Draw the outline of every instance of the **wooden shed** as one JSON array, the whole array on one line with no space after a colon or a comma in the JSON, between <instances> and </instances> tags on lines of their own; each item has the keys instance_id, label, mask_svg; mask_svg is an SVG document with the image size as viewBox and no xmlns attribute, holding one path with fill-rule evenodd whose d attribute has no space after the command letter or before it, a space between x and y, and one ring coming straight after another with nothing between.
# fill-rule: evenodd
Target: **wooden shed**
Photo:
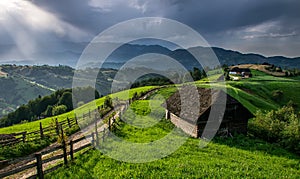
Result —
<instances>
[{"instance_id":1,"label":"wooden shed","mask_svg":"<svg viewBox=\"0 0 300 179\"><path fill-rule=\"evenodd\" d=\"M206 88L197 88L199 94L199 98L193 97L190 99L200 100L200 106L198 120L193 122L183 116L190 116L181 114L181 105L180 101L181 99L180 95L178 91L171 96L167 101L167 115L170 120L178 127L190 135L194 137L201 137L203 131L207 124L213 105L217 106L218 96L225 95L224 98L226 97L226 102L225 111L221 124L219 122L219 127L218 131L222 131L227 130L230 134L239 133L246 134L247 130L248 120L253 117L252 113L239 102L235 99L221 90L213 90ZM191 90L187 90L183 92L188 96L192 96ZM214 120L219 120L218 118Z\"/></svg>"}]
</instances>

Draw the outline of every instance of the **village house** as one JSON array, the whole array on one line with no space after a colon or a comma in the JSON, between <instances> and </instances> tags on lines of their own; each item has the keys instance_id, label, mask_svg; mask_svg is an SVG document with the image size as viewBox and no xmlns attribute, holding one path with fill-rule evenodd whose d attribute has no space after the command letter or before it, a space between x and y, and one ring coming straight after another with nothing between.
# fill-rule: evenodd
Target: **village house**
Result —
<instances>
[{"instance_id":1,"label":"village house","mask_svg":"<svg viewBox=\"0 0 300 179\"><path fill-rule=\"evenodd\" d=\"M4 72L0 71L0 77L4 78L8 78L8 74Z\"/></svg>"},{"instance_id":2,"label":"village house","mask_svg":"<svg viewBox=\"0 0 300 179\"><path fill-rule=\"evenodd\" d=\"M233 67L229 72L230 75L237 75L245 78L249 78L252 77L251 70L249 68L245 68Z\"/></svg>"}]
</instances>

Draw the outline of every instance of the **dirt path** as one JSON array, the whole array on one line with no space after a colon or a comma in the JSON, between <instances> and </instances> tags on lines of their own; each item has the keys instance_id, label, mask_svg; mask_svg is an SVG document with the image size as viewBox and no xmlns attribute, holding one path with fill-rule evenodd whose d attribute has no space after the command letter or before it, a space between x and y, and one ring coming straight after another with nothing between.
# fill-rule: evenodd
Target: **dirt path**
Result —
<instances>
[{"instance_id":1,"label":"dirt path","mask_svg":"<svg viewBox=\"0 0 300 179\"><path fill-rule=\"evenodd\" d=\"M15 160L20 160L20 161L14 164L8 166L0 170L0 174L1 173L7 172L12 170L35 162L35 153L34 153L24 157ZM127 105L126 104L122 104L122 105L118 107L114 110L105 115L102 119L97 120L98 132L104 131L102 130L107 129L108 129L108 125L103 123L103 119L104 119L109 116L114 112L116 112L115 116L114 114L114 118L115 118L119 117L120 111L124 110L125 109ZM93 123L68 137L68 142L71 140L75 140L88 135L95 129L95 123ZM16 179L20 179L27 178L31 176L36 174L36 167L32 168L24 171L10 176L5 178ZM85 138L85 139L78 142L74 144L73 148L74 150L79 148L91 142L91 138ZM43 164L43 171L44 171L49 167L54 165L63 160L64 159L59 159ZM62 154L63 152L62 150L58 150L53 152L46 154L42 156L43 158L44 159L58 155ZM56 147L60 146L60 144L56 142L36 153L39 153L53 149ZM144 96L140 97L141 100L145 99L158 90L156 89L147 92ZM113 123L112 119L110 123ZM66 149L69 151L69 148Z\"/></svg>"},{"instance_id":2,"label":"dirt path","mask_svg":"<svg viewBox=\"0 0 300 179\"><path fill-rule=\"evenodd\" d=\"M34 153L16 160L20 160L21 161L11 165L10 165L0 170L0 174L1 173L7 172L12 170L35 162L35 152ZM71 140L75 140L80 138L86 135L92 130L94 129L95 124L93 123L91 124L85 128L75 133L68 137L68 142ZM5 178L19 179L26 178L36 174L36 167L29 169L11 176ZM90 138L86 138L86 139L80 141L74 144L73 148L74 150L83 146L89 143L90 143L91 139ZM60 146L60 145L57 141L49 146L37 152L36 153L41 153L55 148L56 147ZM57 151L47 154L43 155L43 159L44 159L58 155L62 154L64 152L61 150L57 150ZM50 166L54 165L58 162L63 160L64 159L59 159L43 164L43 170L45 170ZM99 126L98 130L99 132L104 130L104 128L108 128L108 125L102 123L102 119L101 119L97 121L97 126ZM113 113L115 111L112 111L105 115L103 119L107 117ZM66 149L69 151L69 148Z\"/></svg>"}]
</instances>

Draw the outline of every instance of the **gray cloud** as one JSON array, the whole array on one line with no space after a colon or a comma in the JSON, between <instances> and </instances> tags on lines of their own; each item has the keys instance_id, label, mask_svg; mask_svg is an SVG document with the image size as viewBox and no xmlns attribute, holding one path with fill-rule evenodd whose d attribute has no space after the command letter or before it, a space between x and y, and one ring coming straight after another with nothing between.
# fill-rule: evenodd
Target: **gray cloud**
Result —
<instances>
[{"instance_id":1,"label":"gray cloud","mask_svg":"<svg viewBox=\"0 0 300 179\"><path fill-rule=\"evenodd\" d=\"M35 0L27 1L5 0L1 0L0 7L0 35L1 41L0 60L15 59L40 59L44 57L46 63L49 59L45 57L57 52L70 51L78 53L82 51L84 46L81 45L75 46L67 42L89 42L93 37L107 28L119 22L134 18L152 16L164 17L173 19L188 25L200 33L212 45L227 48L244 52L254 52L270 56L275 55L300 56L299 48L300 20L299 22L300 13L299 9L300 5L300 1L296 0L267 0L263 1L259 0L232 0L228 1L220 0L187 0L183 1L177 0L130 0L126 1L118 0L113 1L105 0L88 0L84 1L80 0ZM52 59L51 63L59 63ZM7 10L10 8L18 8L14 10ZM5 47L6 43L10 45Z\"/></svg>"}]
</instances>

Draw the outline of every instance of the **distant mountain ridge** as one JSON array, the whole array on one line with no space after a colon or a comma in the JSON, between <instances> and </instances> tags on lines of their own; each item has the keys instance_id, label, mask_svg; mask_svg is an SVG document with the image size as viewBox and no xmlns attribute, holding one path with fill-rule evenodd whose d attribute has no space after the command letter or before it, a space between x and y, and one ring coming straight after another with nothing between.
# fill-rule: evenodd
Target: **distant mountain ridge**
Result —
<instances>
[{"instance_id":1,"label":"distant mountain ridge","mask_svg":"<svg viewBox=\"0 0 300 179\"><path fill-rule=\"evenodd\" d=\"M156 53L165 55L173 58L177 60L181 63L187 68L190 69L195 66L199 66L193 57L188 51L184 49L179 49L171 50L165 47L158 45L148 45L128 44L124 44L114 51L105 61L102 67L109 68L119 68L127 61L135 57L148 53ZM244 54L237 51L227 50L222 48L216 47L209 48L207 47L192 47L188 50L198 50L205 53L210 49L212 49L218 58L222 66L223 64L232 65L250 63L260 63L267 62L285 68L300 68L300 57L291 58L280 56L266 57L262 55L253 53ZM33 54L34 59L39 60L38 64L47 64L51 65L53 64L57 65L58 63L70 66L75 67L77 62L88 43L75 43L67 42L61 47L67 47L63 51L58 48L53 51L48 52L47 50L39 53ZM5 60L1 59L6 63L13 64L36 64L32 60L24 59L19 62L16 59L12 60ZM97 64L97 62L90 61L86 64ZM4 51L5 47L1 45L2 50L0 50L0 56L2 51Z\"/></svg>"},{"instance_id":2,"label":"distant mountain ridge","mask_svg":"<svg viewBox=\"0 0 300 179\"><path fill-rule=\"evenodd\" d=\"M221 65L225 64L229 65L246 64L260 64L265 62L290 69L295 68L300 69L300 57L294 58L289 58L281 56L267 57L257 54L243 54L239 52L215 47L210 48L204 47L193 47L187 50L182 49L171 50L165 47L157 45L148 45L126 44L116 49L106 60L102 66L103 70L98 76L96 84L96 88L101 94L105 95L111 92L110 87L112 83L112 80L118 69L124 65L129 60L144 54L151 53L160 54L171 57L179 62L190 71L193 67L197 67L201 68L201 66L188 51L189 50L193 51L197 50L204 57L212 49L218 58ZM18 106L26 103L30 100L35 98L39 95L46 95L51 93L52 91L63 88L71 88L75 68L63 65L55 66L46 65L40 66L32 66L32 62L25 59L20 62L24 66L12 65L0 65L0 70L8 74L9 78L0 78L1 87L0 88L0 116L14 109ZM75 66L75 62L79 59L81 52L88 43L69 43L70 48L71 50L60 51L58 47L56 52L45 52L45 54L50 55L46 58L56 58L62 62ZM86 62L86 67L93 67L86 70L94 71L100 66L92 61L90 62ZM13 59L11 63L18 64L19 60ZM146 59L148 64L152 63L152 59ZM157 63L158 68L163 65ZM90 76L82 76L82 78L87 78ZM4 50L0 49L0 55ZM147 66L138 69L141 70ZM10 63L9 60L5 63Z\"/></svg>"}]
</instances>

